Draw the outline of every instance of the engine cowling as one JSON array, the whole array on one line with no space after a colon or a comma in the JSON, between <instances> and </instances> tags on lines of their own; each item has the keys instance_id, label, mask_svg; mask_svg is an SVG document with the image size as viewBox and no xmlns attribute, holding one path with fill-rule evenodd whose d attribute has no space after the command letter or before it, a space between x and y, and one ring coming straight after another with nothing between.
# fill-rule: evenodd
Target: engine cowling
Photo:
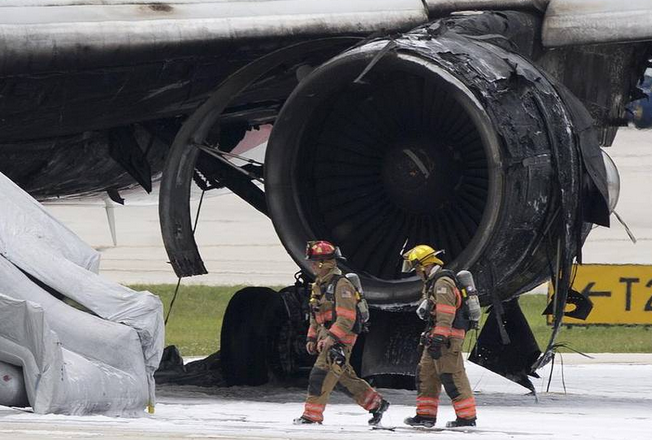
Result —
<instances>
[{"instance_id":1,"label":"engine cowling","mask_svg":"<svg viewBox=\"0 0 652 440\"><path fill-rule=\"evenodd\" d=\"M579 213L583 172L581 148L598 149L591 135L587 146L586 128L588 115L583 108L565 103L564 89L523 57L499 45L449 31L436 24L412 32L395 40L377 40L347 51L314 70L298 86L286 102L276 122L268 146L265 164L265 191L271 219L286 249L299 265L310 270L302 257L307 239L328 239L339 245L347 259L344 269L357 272L363 279L367 298L378 307L410 304L419 298L420 282L415 276L401 273L402 252L422 242L446 251L444 261L452 270L471 269L482 293L492 292L496 298L509 299L549 278L556 247L561 243L573 254L580 248L583 226ZM582 126L582 137L574 127Z\"/></svg>"}]
</instances>

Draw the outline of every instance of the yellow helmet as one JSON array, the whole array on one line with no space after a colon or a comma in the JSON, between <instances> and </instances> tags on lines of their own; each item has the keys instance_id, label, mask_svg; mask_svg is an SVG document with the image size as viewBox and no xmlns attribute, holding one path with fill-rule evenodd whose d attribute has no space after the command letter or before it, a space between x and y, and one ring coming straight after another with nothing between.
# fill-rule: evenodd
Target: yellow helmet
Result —
<instances>
[{"instance_id":1,"label":"yellow helmet","mask_svg":"<svg viewBox=\"0 0 652 440\"><path fill-rule=\"evenodd\" d=\"M417 265L426 266L433 264L443 266L443 261L436 256L445 252L442 250L436 251L431 247L427 245L419 245L406 252L403 256L404 260L402 269L404 273L408 273L415 269Z\"/></svg>"}]
</instances>

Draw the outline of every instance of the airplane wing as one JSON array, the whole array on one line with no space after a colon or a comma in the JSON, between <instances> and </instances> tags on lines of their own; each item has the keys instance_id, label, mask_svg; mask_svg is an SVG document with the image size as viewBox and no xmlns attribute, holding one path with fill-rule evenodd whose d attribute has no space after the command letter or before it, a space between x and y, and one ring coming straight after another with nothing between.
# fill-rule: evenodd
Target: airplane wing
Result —
<instances>
[{"instance_id":1,"label":"airplane wing","mask_svg":"<svg viewBox=\"0 0 652 440\"><path fill-rule=\"evenodd\" d=\"M1 4L0 29L2 51L0 55L0 72L41 71L111 65L191 55L214 49L216 45L226 42L240 44L268 39L306 38L352 34L365 35L375 32L390 32L404 30L454 12L467 10L526 9L544 11L543 45L549 47L577 44L592 44L649 40L652 36L648 23L652 13L652 6L645 0L623 2L604 0L587 2L582 0L377 0L370 1L322 0L180 0L154 3L147 0L113 0L107 1L77 0L8 0Z\"/></svg>"},{"instance_id":2,"label":"airplane wing","mask_svg":"<svg viewBox=\"0 0 652 440\"><path fill-rule=\"evenodd\" d=\"M11 0L1 3L0 32L3 49L0 64L1 72L42 71L62 69L77 69L99 66L139 63L153 60L202 55L219 50L226 44L239 46L242 51L248 45L270 44L272 39L288 40L353 34L366 35L376 31L390 32L409 29L428 20L427 12L420 0L330 1L295 0L250 1L244 0L192 0L168 2L150 2L146 0L80 1L71 0L15 1Z\"/></svg>"},{"instance_id":3,"label":"airplane wing","mask_svg":"<svg viewBox=\"0 0 652 440\"><path fill-rule=\"evenodd\" d=\"M606 0L589 1L581 0L551 0L545 14L542 35L543 46L550 47L589 44L620 43L642 41L649 41L652 37L652 28L648 25L652 19L652 4L646 0L632 0L625 2Z\"/></svg>"}]
</instances>

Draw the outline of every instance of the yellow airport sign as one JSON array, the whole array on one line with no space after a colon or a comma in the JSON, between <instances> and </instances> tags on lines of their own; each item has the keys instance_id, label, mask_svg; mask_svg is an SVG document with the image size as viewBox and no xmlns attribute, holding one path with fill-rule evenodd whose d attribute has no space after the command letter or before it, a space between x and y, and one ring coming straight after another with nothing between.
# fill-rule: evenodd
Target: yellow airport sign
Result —
<instances>
[{"instance_id":1,"label":"yellow airport sign","mask_svg":"<svg viewBox=\"0 0 652 440\"><path fill-rule=\"evenodd\" d=\"M646 325L652 325L652 265L609 265L586 264L575 266L576 274L572 287L576 291L589 298L593 303L593 309L585 321L564 316L562 323L572 325L604 324L631 325L635 324ZM548 296L552 296L554 286L549 282ZM548 314L548 324L552 324L552 316ZM568 304L566 311L572 310L574 306Z\"/></svg>"}]
</instances>

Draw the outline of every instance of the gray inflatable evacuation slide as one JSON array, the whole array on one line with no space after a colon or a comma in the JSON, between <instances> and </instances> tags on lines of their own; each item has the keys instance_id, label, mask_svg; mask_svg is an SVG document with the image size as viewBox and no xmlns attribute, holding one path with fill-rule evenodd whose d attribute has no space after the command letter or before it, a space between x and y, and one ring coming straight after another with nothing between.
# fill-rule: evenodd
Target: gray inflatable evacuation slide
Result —
<instances>
[{"instance_id":1,"label":"gray inflatable evacuation slide","mask_svg":"<svg viewBox=\"0 0 652 440\"><path fill-rule=\"evenodd\" d=\"M45 211L43 207L6 177L0 173L0 406L31 406L35 413L52 413L77 415L96 414L115 416L136 416L155 404L155 387L153 375L159 364L164 342L163 308L159 298L148 292L136 292L99 276L99 254ZM81 304L86 311L71 306L56 297L64 296Z\"/></svg>"}]
</instances>

